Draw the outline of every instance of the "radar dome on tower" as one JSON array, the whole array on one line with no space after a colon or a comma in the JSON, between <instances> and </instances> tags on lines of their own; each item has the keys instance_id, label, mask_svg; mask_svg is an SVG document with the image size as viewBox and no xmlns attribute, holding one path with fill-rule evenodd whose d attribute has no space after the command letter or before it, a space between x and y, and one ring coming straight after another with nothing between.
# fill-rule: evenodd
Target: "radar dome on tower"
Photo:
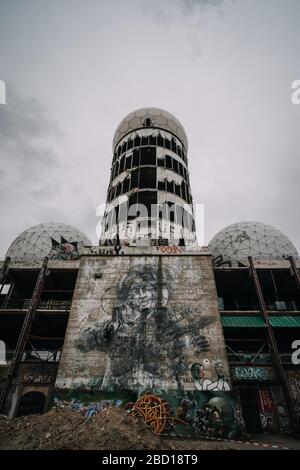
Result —
<instances>
[{"instance_id":1,"label":"radar dome on tower","mask_svg":"<svg viewBox=\"0 0 300 470\"><path fill-rule=\"evenodd\" d=\"M260 222L249 221L232 224L219 231L212 239L209 244L209 247L213 257L214 265L228 264L232 266L244 265L248 265L248 257L250 256L259 260L278 260L292 256L297 259L298 255L297 250L287 236L272 226Z\"/></svg>"},{"instance_id":2,"label":"radar dome on tower","mask_svg":"<svg viewBox=\"0 0 300 470\"><path fill-rule=\"evenodd\" d=\"M20 234L12 243L5 255L15 261L28 261L41 260L48 255L51 259L64 260L78 258L82 250L83 246L90 246L92 243L85 234L73 226L62 223L44 223L29 228Z\"/></svg>"}]
</instances>

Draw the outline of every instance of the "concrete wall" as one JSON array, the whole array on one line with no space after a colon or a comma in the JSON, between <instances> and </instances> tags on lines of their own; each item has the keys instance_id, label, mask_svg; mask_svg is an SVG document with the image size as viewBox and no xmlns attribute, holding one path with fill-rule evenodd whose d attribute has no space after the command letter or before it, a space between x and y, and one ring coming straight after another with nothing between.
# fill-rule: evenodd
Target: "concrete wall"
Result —
<instances>
[{"instance_id":1,"label":"concrete wall","mask_svg":"<svg viewBox=\"0 0 300 470\"><path fill-rule=\"evenodd\" d=\"M56 382L56 389L93 389L111 392L126 390L137 392L166 390L207 391L226 391L230 389L229 374L222 329L220 323L214 279L210 256L203 254L185 254L184 249L173 254L164 254L153 248L147 253L141 253L135 248L135 254L113 255L86 255L82 257L63 350Z\"/></svg>"}]
</instances>

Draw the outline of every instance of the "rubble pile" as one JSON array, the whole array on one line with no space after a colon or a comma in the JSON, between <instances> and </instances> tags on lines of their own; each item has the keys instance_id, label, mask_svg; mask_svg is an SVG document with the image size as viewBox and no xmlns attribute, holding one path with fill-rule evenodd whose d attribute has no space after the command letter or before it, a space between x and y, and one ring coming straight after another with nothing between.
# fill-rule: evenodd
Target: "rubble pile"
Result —
<instances>
[{"instance_id":1,"label":"rubble pile","mask_svg":"<svg viewBox=\"0 0 300 470\"><path fill-rule=\"evenodd\" d=\"M152 449L165 450L170 448L169 444L159 439L146 425L142 419L132 416L122 408L110 407L91 417L87 418L78 413L67 410L52 410L43 415L31 415L9 420L4 417L0 417L0 450L27 449L47 449L70 450L83 449L108 450L148 450Z\"/></svg>"}]
</instances>

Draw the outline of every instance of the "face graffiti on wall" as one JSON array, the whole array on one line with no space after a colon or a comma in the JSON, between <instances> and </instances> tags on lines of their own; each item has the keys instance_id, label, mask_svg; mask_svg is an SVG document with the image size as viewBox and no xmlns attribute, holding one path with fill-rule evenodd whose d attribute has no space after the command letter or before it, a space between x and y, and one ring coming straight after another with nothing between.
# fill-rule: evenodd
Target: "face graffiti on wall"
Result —
<instances>
[{"instance_id":1,"label":"face graffiti on wall","mask_svg":"<svg viewBox=\"0 0 300 470\"><path fill-rule=\"evenodd\" d=\"M191 307L179 308L170 308L169 301L175 276L169 269L151 265L138 264L130 269L120 280L116 288L111 288L107 290L102 299L102 309L107 315L102 315L102 319L93 323L87 323L81 331L78 343L79 349L83 352L95 350L107 352L107 364L101 387L104 390L122 389L137 390L147 388L170 386L174 388L181 388L183 383L183 377L188 375L189 367L189 357L192 351L193 355L199 355L208 350L209 346L206 336L202 333L202 329L211 324L215 319L210 316L200 316ZM114 289L116 293L116 305L109 311L110 300Z\"/></svg>"},{"instance_id":2,"label":"face graffiti on wall","mask_svg":"<svg viewBox=\"0 0 300 470\"><path fill-rule=\"evenodd\" d=\"M191 369L191 374L193 378L194 382L195 388L200 391L230 391L230 386L225 376L224 366L223 362L219 359L213 361L214 368L216 376L216 380L212 380L206 377L207 370L211 369L210 368L210 362L208 359L204 359L201 363L196 363L192 364Z\"/></svg>"}]
</instances>

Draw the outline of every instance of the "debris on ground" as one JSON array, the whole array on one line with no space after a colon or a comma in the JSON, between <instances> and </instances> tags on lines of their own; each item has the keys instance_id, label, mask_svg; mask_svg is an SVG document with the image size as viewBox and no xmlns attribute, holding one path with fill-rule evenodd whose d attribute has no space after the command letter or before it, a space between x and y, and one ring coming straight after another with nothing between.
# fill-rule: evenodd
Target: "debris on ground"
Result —
<instances>
[{"instance_id":1,"label":"debris on ground","mask_svg":"<svg viewBox=\"0 0 300 470\"><path fill-rule=\"evenodd\" d=\"M233 450L256 449L265 450L276 447L273 436L257 436L256 443L227 440L219 440L191 437L159 436L154 434L141 417L133 416L124 409L111 406L88 418L74 411L54 409L42 415L29 415L14 419L8 419L0 414L0 450L145 450ZM300 448L299 441L284 438L280 436L279 448Z\"/></svg>"},{"instance_id":2,"label":"debris on ground","mask_svg":"<svg viewBox=\"0 0 300 470\"><path fill-rule=\"evenodd\" d=\"M120 449L148 450L153 449L164 450L170 448L168 444L160 440L146 425L142 419L132 416L122 408L110 407L91 417L87 418L78 413L69 410L63 411L52 410L42 415L30 415L10 420L0 419L0 450L25 449L67 449L72 450L78 449L115 450Z\"/></svg>"}]
</instances>

